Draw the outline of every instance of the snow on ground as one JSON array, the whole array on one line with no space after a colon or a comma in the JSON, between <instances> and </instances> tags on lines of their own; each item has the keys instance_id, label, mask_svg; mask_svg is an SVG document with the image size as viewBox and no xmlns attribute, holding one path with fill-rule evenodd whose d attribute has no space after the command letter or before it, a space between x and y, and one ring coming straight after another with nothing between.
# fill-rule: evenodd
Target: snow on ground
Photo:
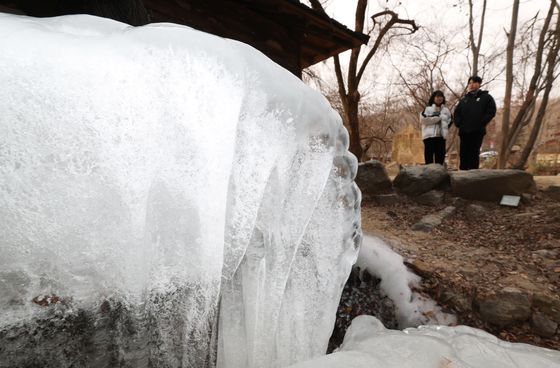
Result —
<instances>
[{"instance_id":1,"label":"snow on ground","mask_svg":"<svg viewBox=\"0 0 560 368\"><path fill-rule=\"evenodd\" d=\"M418 328L409 328L402 331L386 329L380 321L371 316L360 316L355 318L347 332L342 346L334 353L323 357L290 366L290 368L464 368L560 368L560 352L524 344L514 344L500 340L486 332L465 326L450 327L446 326L422 326Z\"/></svg>"},{"instance_id":2,"label":"snow on ground","mask_svg":"<svg viewBox=\"0 0 560 368\"><path fill-rule=\"evenodd\" d=\"M392 250L382 239L369 235L364 235L356 266L368 272L381 280L380 289L395 303L397 316L400 328L413 327L429 324L448 325L455 324L457 320L454 316L444 312L434 301L412 290L412 288L419 286L420 278L408 270L403 262L403 258Z\"/></svg>"}]
</instances>

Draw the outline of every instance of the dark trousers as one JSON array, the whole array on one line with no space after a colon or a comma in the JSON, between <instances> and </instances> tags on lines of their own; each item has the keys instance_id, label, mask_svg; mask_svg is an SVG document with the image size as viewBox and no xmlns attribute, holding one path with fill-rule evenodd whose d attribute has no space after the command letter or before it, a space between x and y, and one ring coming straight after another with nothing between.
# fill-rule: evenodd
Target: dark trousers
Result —
<instances>
[{"instance_id":1,"label":"dark trousers","mask_svg":"<svg viewBox=\"0 0 560 368\"><path fill-rule=\"evenodd\" d=\"M443 165L445 159L446 147L446 141L441 137L430 137L432 138L427 138L423 140L424 146L424 156L426 164L437 163Z\"/></svg>"},{"instance_id":2,"label":"dark trousers","mask_svg":"<svg viewBox=\"0 0 560 368\"><path fill-rule=\"evenodd\" d=\"M460 134L460 169L464 170L479 169L479 160L480 150L484 136L484 133L471 133L467 134Z\"/></svg>"}]
</instances>

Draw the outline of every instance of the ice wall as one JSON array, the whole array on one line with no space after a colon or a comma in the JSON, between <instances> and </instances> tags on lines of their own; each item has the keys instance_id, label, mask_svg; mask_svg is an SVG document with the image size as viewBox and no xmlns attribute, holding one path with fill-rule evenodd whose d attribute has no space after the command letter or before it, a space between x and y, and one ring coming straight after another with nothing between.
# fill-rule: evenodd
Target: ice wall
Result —
<instances>
[{"instance_id":1,"label":"ice wall","mask_svg":"<svg viewBox=\"0 0 560 368\"><path fill-rule=\"evenodd\" d=\"M0 366L87 367L115 366L134 367L280 367L325 353L340 293L355 258L360 240L359 193L353 181L356 161L347 151L348 138L339 118L323 97L249 46L168 23L135 28L109 20L84 15L39 19L0 14L0 275Z\"/></svg>"}]
</instances>

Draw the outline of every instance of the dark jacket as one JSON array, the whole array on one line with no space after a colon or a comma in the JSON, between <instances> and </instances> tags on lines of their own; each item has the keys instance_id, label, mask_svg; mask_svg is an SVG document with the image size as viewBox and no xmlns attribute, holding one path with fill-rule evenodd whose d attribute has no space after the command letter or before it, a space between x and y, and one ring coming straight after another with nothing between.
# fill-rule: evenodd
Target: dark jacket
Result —
<instances>
[{"instance_id":1,"label":"dark jacket","mask_svg":"<svg viewBox=\"0 0 560 368\"><path fill-rule=\"evenodd\" d=\"M474 93L468 93L462 97L454 111L454 120L455 124L459 129L459 135L477 133L485 134L487 124L493 119L496 114L496 105L494 99L488 92L479 89Z\"/></svg>"}]
</instances>

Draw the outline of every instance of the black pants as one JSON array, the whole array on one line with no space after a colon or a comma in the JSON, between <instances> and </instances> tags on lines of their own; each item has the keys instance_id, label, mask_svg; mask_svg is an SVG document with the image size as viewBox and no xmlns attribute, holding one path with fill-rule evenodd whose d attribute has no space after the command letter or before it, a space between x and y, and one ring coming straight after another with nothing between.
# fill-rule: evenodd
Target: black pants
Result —
<instances>
[{"instance_id":1,"label":"black pants","mask_svg":"<svg viewBox=\"0 0 560 368\"><path fill-rule=\"evenodd\" d=\"M443 165L445 159L446 147L446 141L441 137L434 137L430 138L423 139L424 147L424 156L426 164L437 163Z\"/></svg>"},{"instance_id":2,"label":"black pants","mask_svg":"<svg viewBox=\"0 0 560 368\"><path fill-rule=\"evenodd\" d=\"M463 170L479 169L479 160L480 150L484 136L484 133L472 133L466 134L464 133L460 135L460 169Z\"/></svg>"}]
</instances>

